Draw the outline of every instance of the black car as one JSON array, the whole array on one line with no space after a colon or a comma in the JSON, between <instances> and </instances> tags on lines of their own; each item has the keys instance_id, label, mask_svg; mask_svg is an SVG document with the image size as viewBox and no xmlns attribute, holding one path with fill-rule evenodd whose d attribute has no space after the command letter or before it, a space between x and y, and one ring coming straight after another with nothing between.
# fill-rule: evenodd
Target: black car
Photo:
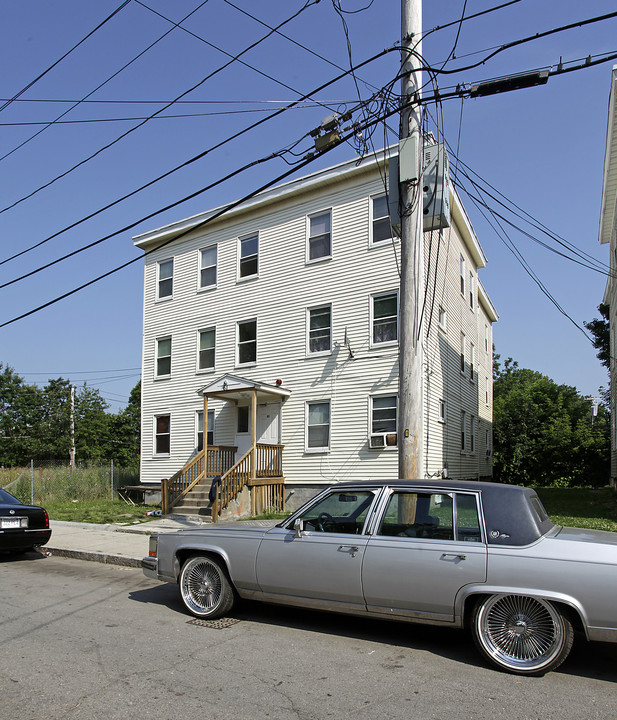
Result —
<instances>
[{"instance_id":1,"label":"black car","mask_svg":"<svg viewBox=\"0 0 617 720\"><path fill-rule=\"evenodd\" d=\"M13 496L5 490L0 489L0 551L21 552L46 544L51 536L51 531L48 514L42 507L26 505Z\"/></svg>"}]
</instances>

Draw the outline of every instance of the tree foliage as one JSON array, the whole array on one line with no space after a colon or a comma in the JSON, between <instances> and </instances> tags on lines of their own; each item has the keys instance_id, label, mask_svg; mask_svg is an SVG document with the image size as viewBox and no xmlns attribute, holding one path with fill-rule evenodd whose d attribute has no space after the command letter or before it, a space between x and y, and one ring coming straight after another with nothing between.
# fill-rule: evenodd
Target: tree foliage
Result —
<instances>
[{"instance_id":1,"label":"tree foliage","mask_svg":"<svg viewBox=\"0 0 617 720\"><path fill-rule=\"evenodd\" d=\"M31 459L37 463L62 462L68 464L71 444L70 434L71 416L71 383L61 378L49 380L43 388L28 384L9 367L0 363L0 464L6 466L26 465ZM116 414L109 414L108 405L97 390L84 385L75 392L73 415L76 456L78 461L100 461L113 459L123 466L136 468L139 464L140 398L140 382L132 391L128 406Z\"/></svg>"},{"instance_id":2,"label":"tree foliage","mask_svg":"<svg viewBox=\"0 0 617 720\"><path fill-rule=\"evenodd\" d=\"M610 333L609 310L609 305L602 303L598 307L601 317L588 322L583 323L586 329L590 331L593 337L593 345L598 350L597 357L606 368L610 368Z\"/></svg>"},{"instance_id":3,"label":"tree foliage","mask_svg":"<svg viewBox=\"0 0 617 720\"><path fill-rule=\"evenodd\" d=\"M538 372L521 368L509 357L502 366L496 354L494 366L494 476L497 481L520 484L555 485L604 485L608 483L610 472L610 450L609 417L605 405L599 405L597 416L592 417L592 399L580 395L574 386L560 385Z\"/></svg>"}]
</instances>

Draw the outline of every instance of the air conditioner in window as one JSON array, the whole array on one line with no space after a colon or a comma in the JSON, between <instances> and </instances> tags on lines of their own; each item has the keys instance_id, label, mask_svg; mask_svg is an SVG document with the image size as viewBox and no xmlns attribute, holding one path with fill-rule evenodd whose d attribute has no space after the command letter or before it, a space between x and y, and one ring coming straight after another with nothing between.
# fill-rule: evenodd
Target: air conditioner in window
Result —
<instances>
[{"instance_id":1,"label":"air conditioner in window","mask_svg":"<svg viewBox=\"0 0 617 720\"><path fill-rule=\"evenodd\" d=\"M369 444L370 448L377 448L392 447L397 445L397 437L396 433L379 433L370 435L369 440Z\"/></svg>"}]
</instances>

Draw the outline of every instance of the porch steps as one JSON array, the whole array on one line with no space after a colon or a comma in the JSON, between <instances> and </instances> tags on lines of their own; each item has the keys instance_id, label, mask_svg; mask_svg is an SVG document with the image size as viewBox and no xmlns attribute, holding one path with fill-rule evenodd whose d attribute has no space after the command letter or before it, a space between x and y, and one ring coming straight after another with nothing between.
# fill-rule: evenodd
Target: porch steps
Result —
<instances>
[{"instance_id":1,"label":"porch steps","mask_svg":"<svg viewBox=\"0 0 617 720\"><path fill-rule=\"evenodd\" d=\"M194 488L172 508L173 514L188 516L198 516L208 518L212 518L212 510L209 495L210 484L207 485L200 483Z\"/></svg>"}]
</instances>

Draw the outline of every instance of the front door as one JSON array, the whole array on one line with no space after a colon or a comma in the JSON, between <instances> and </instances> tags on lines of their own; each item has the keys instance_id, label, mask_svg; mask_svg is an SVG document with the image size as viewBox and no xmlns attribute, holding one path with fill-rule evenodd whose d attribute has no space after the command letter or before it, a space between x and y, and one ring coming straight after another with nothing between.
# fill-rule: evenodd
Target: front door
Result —
<instances>
[{"instance_id":1,"label":"front door","mask_svg":"<svg viewBox=\"0 0 617 720\"><path fill-rule=\"evenodd\" d=\"M280 444L280 425L281 403L260 403L257 407L257 425L256 439L257 443L270 444ZM236 462L251 448L251 409L250 404L236 406L236 430L235 443L237 447Z\"/></svg>"}]
</instances>

